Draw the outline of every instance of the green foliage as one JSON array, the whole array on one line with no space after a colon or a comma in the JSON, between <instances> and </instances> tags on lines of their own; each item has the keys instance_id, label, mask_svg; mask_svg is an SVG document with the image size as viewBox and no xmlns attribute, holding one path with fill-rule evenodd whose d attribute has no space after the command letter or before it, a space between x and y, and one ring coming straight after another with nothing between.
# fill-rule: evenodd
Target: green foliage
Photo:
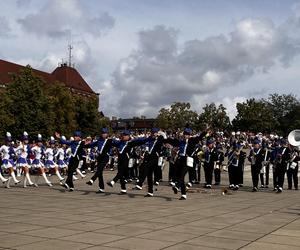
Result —
<instances>
[{"instance_id":1,"label":"green foliage","mask_svg":"<svg viewBox=\"0 0 300 250\"><path fill-rule=\"evenodd\" d=\"M261 100L256 100L253 98L247 100L243 103L237 103L236 108L237 106L237 113L236 117L232 120L233 127L237 130L245 131L262 132L269 132L273 131L276 122L270 109L266 103Z\"/></svg>"},{"instance_id":2,"label":"green foliage","mask_svg":"<svg viewBox=\"0 0 300 250\"><path fill-rule=\"evenodd\" d=\"M204 112L199 115L199 128L202 130L206 128L208 125L208 127L213 129L214 130L225 130L229 128L230 126L230 120L227 114L226 109L221 103L218 107L217 107L215 103L210 103L212 104L206 104L205 108L204 106L203 108Z\"/></svg>"},{"instance_id":3,"label":"green foliage","mask_svg":"<svg viewBox=\"0 0 300 250\"><path fill-rule=\"evenodd\" d=\"M69 137L75 129L81 130L86 134L93 135L98 134L100 127L109 125L108 119L101 116L98 110L98 98L83 98L73 96L67 88L61 83L45 84L41 78L34 75L29 65L20 74L12 75L12 81L5 90L0 92L0 132L3 136L6 131L10 131L15 137L20 137L25 130L31 135L36 136L40 132L44 137L48 137L57 131Z\"/></svg>"},{"instance_id":4,"label":"green foliage","mask_svg":"<svg viewBox=\"0 0 300 250\"><path fill-rule=\"evenodd\" d=\"M156 119L157 119L156 125L161 128L168 129L174 129L172 130L182 129L188 124L191 128L195 128L197 124L198 120L198 114L194 111L190 110L190 105L191 104L187 103L176 102L172 104L170 108L166 109L167 108L162 108L159 112L159 113Z\"/></svg>"},{"instance_id":5,"label":"green foliage","mask_svg":"<svg viewBox=\"0 0 300 250\"><path fill-rule=\"evenodd\" d=\"M295 95L289 94L288 95L284 94L280 95L275 93L276 94L270 94L267 100L262 100L268 107L273 116L275 120L275 130L278 132L282 133L286 131L287 125L286 121L288 114L292 112L300 105L299 100L298 101Z\"/></svg>"},{"instance_id":6,"label":"green foliage","mask_svg":"<svg viewBox=\"0 0 300 250\"><path fill-rule=\"evenodd\" d=\"M97 109L98 105L98 100L99 99L95 98L84 99L77 97L75 99L75 114L77 126L77 129L82 131L85 135L98 135L100 130L100 128L105 126L108 127L109 125L109 119L101 116Z\"/></svg>"}]
</instances>

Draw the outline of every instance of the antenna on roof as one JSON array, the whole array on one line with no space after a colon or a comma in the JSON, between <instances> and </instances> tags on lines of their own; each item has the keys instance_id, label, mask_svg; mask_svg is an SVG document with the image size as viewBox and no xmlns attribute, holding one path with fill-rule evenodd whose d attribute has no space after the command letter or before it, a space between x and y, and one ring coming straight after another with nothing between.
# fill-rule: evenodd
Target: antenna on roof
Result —
<instances>
[{"instance_id":1,"label":"antenna on roof","mask_svg":"<svg viewBox=\"0 0 300 250\"><path fill-rule=\"evenodd\" d=\"M68 46L69 53L69 57L68 66L71 67L72 67L72 51L73 47L70 43Z\"/></svg>"}]
</instances>

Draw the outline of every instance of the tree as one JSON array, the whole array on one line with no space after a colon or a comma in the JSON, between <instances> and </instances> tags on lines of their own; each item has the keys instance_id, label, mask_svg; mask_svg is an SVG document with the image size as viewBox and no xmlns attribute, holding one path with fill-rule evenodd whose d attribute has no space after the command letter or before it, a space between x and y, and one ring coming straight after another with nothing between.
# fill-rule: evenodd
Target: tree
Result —
<instances>
[{"instance_id":1,"label":"tree","mask_svg":"<svg viewBox=\"0 0 300 250\"><path fill-rule=\"evenodd\" d=\"M76 96L75 101L75 107L76 117L77 129L82 131L85 135L95 135L99 134L100 128L105 126L109 126L109 119L105 117L101 116L100 112L98 110L98 99L96 98L90 98L84 99Z\"/></svg>"},{"instance_id":2,"label":"tree","mask_svg":"<svg viewBox=\"0 0 300 250\"><path fill-rule=\"evenodd\" d=\"M46 92L48 107L48 114L47 116L48 124L51 124L51 128L67 136L70 136L72 132L76 129L77 126L75 110L75 104L74 99L69 90L65 88L65 86L58 82L53 83L53 84L46 86L45 90Z\"/></svg>"},{"instance_id":3,"label":"tree","mask_svg":"<svg viewBox=\"0 0 300 250\"><path fill-rule=\"evenodd\" d=\"M288 133L295 129L300 129L300 105L299 105L295 107L295 108L285 115L285 116L282 120L282 132L286 137L288 134Z\"/></svg>"},{"instance_id":4,"label":"tree","mask_svg":"<svg viewBox=\"0 0 300 250\"><path fill-rule=\"evenodd\" d=\"M205 108L204 106L203 108L204 112L199 115L199 128L202 130L206 128L206 126L208 126L214 130L225 130L229 128L230 126L230 120L227 114L226 109L221 103L218 107L217 107L215 103L210 103L212 104L206 104Z\"/></svg>"},{"instance_id":5,"label":"tree","mask_svg":"<svg viewBox=\"0 0 300 250\"><path fill-rule=\"evenodd\" d=\"M268 107L272 113L276 122L275 124L275 128L278 132L282 132L285 131L286 122L285 121L285 117L291 112L298 106L300 105L300 103L294 95L290 94L287 95L285 94L280 95L276 93L272 94L270 94L267 100L262 100Z\"/></svg>"},{"instance_id":6,"label":"tree","mask_svg":"<svg viewBox=\"0 0 300 250\"><path fill-rule=\"evenodd\" d=\"M237 106L237 113L236 117L232 120L233 127L237 130L247 131L260 132L270 132L274 129L274 125L276 122L270 109L266 103L260 100L256 100L254 98L246 100L244 103L237 103L236 108Z\"/></svg>"},{"instance_id":7,"label":"tree","mask_svg":"<svg viewBox=\"0 0 300 250\"><path fill-rule=\"evenodd\" d=\"M163 108L160 110L158 115L156 119L157 120L156 125L161 128L166 129L173 129L171 130L183 129L187 124L192 128L196 128L196 126L198 119L198 114L194 111L190 110L190 103L186 103L176 102L169 107L171 108Z\"/></svg>"},{"instance_id":8,"label":"tree","mask_svg":"<svg viewBox=\"0 0 300 250\"><path fill-rule=\"evenodd\" d=\"M33 74L30 66L27 66L20 74L16 75L12 75L12 83L7 86L5 93L6 97L9 98L7 109L8 114L14 117L14 122L9 125L8 129L15 135L21 135L25 129L28 133L38 135L36 134L40 133L48 135L51 128L47 122L47 115L48 107L43 88L44 87L44 83L41 78Z\"/></svg>"}]
</instances>

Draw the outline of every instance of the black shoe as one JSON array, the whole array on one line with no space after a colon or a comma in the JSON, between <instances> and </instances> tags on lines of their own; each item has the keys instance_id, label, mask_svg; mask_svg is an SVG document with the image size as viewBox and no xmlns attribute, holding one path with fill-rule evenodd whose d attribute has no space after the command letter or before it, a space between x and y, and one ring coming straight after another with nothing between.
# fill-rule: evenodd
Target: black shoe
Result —
<instances>
[{"instance_id":1,"label":"black shoe","mask_svg":"<svg viewBox=\"0 0 300 250\"><path fill-rule=\"evenodd\" d=\"M221 183L217 182L213 185L221 185L219 184Z\"/></svg>"},{"instance_id":2,"label":"black shoe","mask_svg":"<svg viewBox=\"0 0 300 250\"><path fill-rule=\"evenodd\" d=\"M107 182L107 185L111 187L113 187L113 184L111 182Z\"/></svg>"},{"instance_id":3,"label":"black shoe","mask_svg":"<svg viewBox=\"0 0 300 250\"><path fill-rule=\"evenodd\" d=\"M282 193L283 189L279 187L276 192L277 193Z\"/></svg>"},{"instance_id":4,"label":"black shoe","mask_svg":"<svg viewBox=\"0 0 300 250\"><path fill-rule=\"evenodd\" d=\"M74 188L70 188L69 191L69 192L73 192L74 190Z\"/></svg>"},{"instance_id":5,"label":"black shoe","mask_svg":"<svg viewBox=\"0 0 300 250\"><path fill-rule=\"evenodd\" d=\"M95 193L97 194L101 194L106 192L102 189L100 189Z\"/></svg>"},{"instance_id":6,"label":"black shoe","mask_svg":"<svg viewBox=\"0 0 300 250\"><path fill-rule=\"evenodd\" d=\"M175 186L173 186L172 189L175 195L176 194L178 193L178 188Z\"/></svg>"},{"instance_id":7,"label":"black shoe","mask_svg":"<svg viewBox=\"0 0 300 250\"><path fill-rule=\"evenodd\" d=\"M66 183L62 183L62 186L67 189L70 189L69 185Z\"/></svg>"},{"instance_id":8,"label":"black shoe","mask_svg":"<svg viewBox=\"0 0 300 250\"><path fill-rule=\"evenodd\" d=\"M258 188L257 187L253 187L252 192L257 192L258 190Z\"/></svg>"},{"instance_id":9,"label":"black shoe","mask_svg":"<svg viewBox=\"0 0 300 250\"><path fill-rule=\"evenodd\" d=\"M153 197L153 193L146 193L148 194L144 195L144 197Z\"/></svg>"},{"instance_id":10,"label":"black shoe","mask_svg":"<svg viewBox=\"0 0 300 250\"><path fill-rule=\"evenodd\" d=\"M86 182L86 184L92 186L93 185L93 181L92 180L88 180L90 181Z\"/></svg>"},{"instance_id":11,"label":"black shoe","mask_svg":"<svg viewBox=\"0 0 300 250\"><path fill-rule=\"evenodd\" d=\"M186 200L187 199L186 196L182 196L178 199L181 200Z\"/></svg>"}]
</instances>

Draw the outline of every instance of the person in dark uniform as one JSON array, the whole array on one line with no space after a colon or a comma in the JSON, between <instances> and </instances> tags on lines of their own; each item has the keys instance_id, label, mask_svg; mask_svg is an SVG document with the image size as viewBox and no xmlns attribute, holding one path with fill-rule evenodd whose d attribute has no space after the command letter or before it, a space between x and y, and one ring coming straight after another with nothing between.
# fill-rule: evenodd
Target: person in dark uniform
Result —
<instances>
[{"instance_id":1,"label":"person in dark uniform","mask_svg":"<svg viewBox=\"0 0 300 250\"><path fill-rule=\"evenodd\" d=\"M153 175L157 174L157 168L161 168L161 166L158 166L158 163L163 144L165 141L166 135L157 128L152 128L151 130L151 134L152 135L147 138L142 138L138 139L144 144L147 144L149 149L144 155L144 158L141 169L141 175L139 176L139 180L134 188L141 191L143 183L144 182L146 177L147 177L148 187L148 192L145 197L152 197L153 195Z\"/></svg>"},{"instance_id":2,"label":"person in dark uniform","mask_svg":"<svg viewBox=\"0 0 300 250\"><path fill-rule=\"evenodd\" d=\"M224 153L222 151L222 146L219 142L216 146L217 160L214 169L215 186L216 185L220 185L221 179L221 169L224 159Z\"/></svg>"},{"instance_id":3,"label":"person in dark uniform","mask_svg":"<svg viewBox=\"0 0 300 250\"><path fill-rule=\"evenodd\" d=\"M217 150L215 149L215 145L213 140L212 139L208 139L206 145L207 143L206 151L205 149L204 156L204 167L205 179L205 183L204 188L212 188L212 183L213 173L215 166L216 162L218 161Z\"/></svg>"},{"instance_id":4,"label":"person in dark uniform","mask_svg":"<svg viewBox=\"0 0 300 250\"><path fill-rule=\"evenodd\" d=\"M259 176L262 166L263 162L265 158L265 154L264 150L262 150L260 143L258 140L254 140L254 144L253 149L251 149L248 159L250 161L251 165L251 172L253 187L252 191L257 193L258 189Z\"/></svg>"},{"instance_id":5,"label":"person in dark uniform","mask_svg":"<svg viewBox=\"0 0 300 250\"><path fill-rule=\"evenodd\" d=\"M113 187L115 183L120 179L121 189L120 195L125 194L127 193L126 186L126 181L125 176L128 169L129 160L129 156L130 152L133 147L142 145L143 143L139 138L137 139L131 140L130 137L130 131L126 130L124 130L121 135L121 140L113 140L112 145L118 149L118 171L115 177L110 181L106 183L111 187Z\"/></svg>"},{"instance_id":6,"label":"person in dark uniform","mask_svg":"<svg viewBox=\"0 0 300 250\"><path fill-rule=\"evenodd\" d=\"M193 130L189 128L185 128L183 132L184 139L171 138L167 138L166 142L175 147L179 147L178 157L175 164L176 174L175 173L176 179L176 185L172 187L173 190L175 194L177 194L179 190L180 187L181 191L181 195L180 200L186 200L187 196L186 193L185 176L188 170L188 168L193 167L193 160L192 155L194 151L196 146L202 139L206 134L206 132L201 133L199 136L191 137L192 131Z\"/></svg>"},{"instance_id":7,"label":"person in dark uniform","mask_svg":"<svg viewBox=\"0 0 300 250\"><path fill-rule=\"evenodd\" d=\"M84 146L85 142L81 139L82 136L80 131L75 131L73 137L74 135L74 140L72 141L68 141L61 138L59 133L55 134L57 138L60 138L60 143L68 145L71 149L71 156L68 165L68 175L66 180L65 183L62 183L63 186L70 191L74 191L73 176L73 174L78 166L82 156L84 152Z\"/></svg>"},{"instance_id":8,"label":"person in dark uniform","mask_svg":"<svg viewBox=\"0 0 300 250\"><path fill-rule=\"evenodd\" d=\"M244 169L245 161L247 157L247 155L245 151L243 151L243 147L240 150L239 156L238 169L238 183L239 187L242 187L243 186L244 174ZM240 145L242 146L244 145Z\"/></svg>"},{"instance_id":9,"label":"person in dark uniform","mask_svg":"<svg viewBox=\"0 0 300 250\"><path fill-rule=\"evenodd\" d=\"M290 189L291 191L293 182L294 182L294 186L295 190L298 190L298 171L299 165L298 163L300 160L299 150L296 148L295 147L292 151L291 155L291 159L289 165L289 167L287 171L288 187L289 191Z\"/></svg>"},{"instance_id":10,"label":"person in dark uniform","mask_svg":"<svg viewBox=\"0 0 300 250\"><path fill-rule=\"evenodd\" d=\"M96 141L95 141L84 146L87 148L92 148L97 147L97 164L96 166L97 168L95 173L87 183L85 184L92 185L98 178L99 182L99 189L96 193L105 193L104 189L103 170L104 168L107 164L109 160L109 153L112 147L112 139L108 139L109 133L109 132L108 128L102 128L101 130L101 134L100 138Z\"/></svg>"},{"instance_id":11,"label":"person in dark uniform","mask_svg":"<svg viewBox=\"0 0 300 250\"><path fill-rule=\"evenodd\" d=\"M269 151L266 143L263 143L263 147L262 148L265 152L265 157L263 163L262 168L260 172L260 176L261 188L267 188L269 184L269 166L268 162L270 157L270 151Z\"/></svg>"},{"instance_id":12,"label":"person in dark uniform","mask_svg":"<svg viewBox=\"0 0 300 250\"><path fill-rule=\"evenodd\" d=\"M281 146L278 151L277 149L274 167L273 177L274 179L274 189L277 193L281 193L283 190L284 179L287 168L291 158L291 151L288 146L287 140L283 139L281 141Z\"/></svg>"},{"instance_id":13,"label":"person in dark uniform","mask_svg":"<svg viewBox=\"0 0 300 250\"><path fill-rule=\"evenodd\" d=\"M226 156L228 156L228 168L229 184L229 188L233 190L238 190L239 188L239 167L240 145L238 144L234 144L232 148L229 152L226 153Z\"/></svg>"}]
</instances>

